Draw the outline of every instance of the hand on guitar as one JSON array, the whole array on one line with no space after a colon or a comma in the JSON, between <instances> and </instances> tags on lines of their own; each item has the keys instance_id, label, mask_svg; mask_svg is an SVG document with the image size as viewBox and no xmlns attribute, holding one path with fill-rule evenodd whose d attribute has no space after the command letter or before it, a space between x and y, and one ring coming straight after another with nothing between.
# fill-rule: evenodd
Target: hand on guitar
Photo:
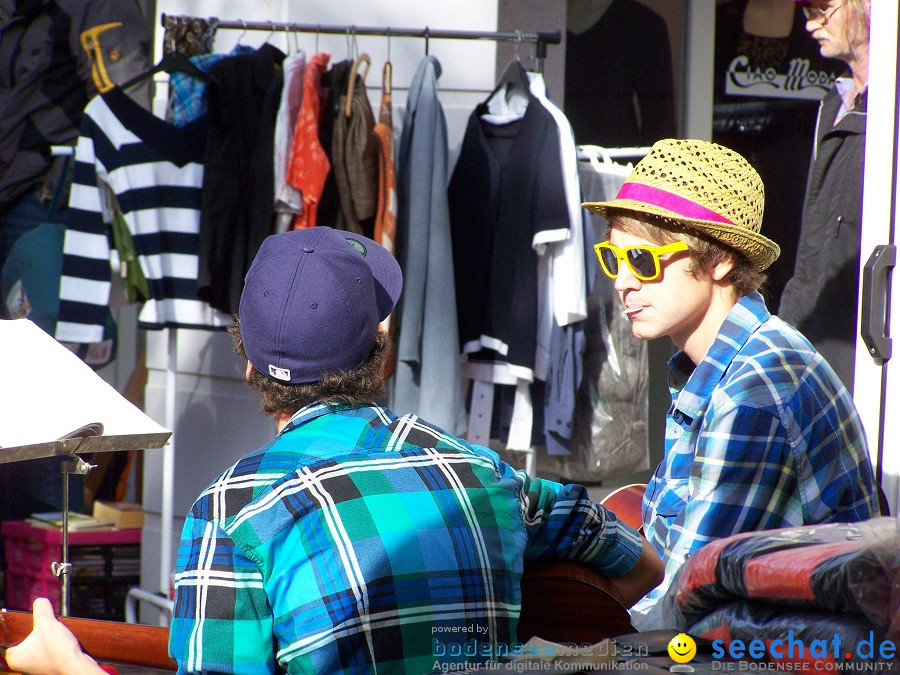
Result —
<instances>
[{"instance_id":1,"label":"hand on guitar","mask_svg":"<svg viewBox=\"0 0 900 675\"><path fill-rule=\"evenodd\" d=\"M37 598L33 604L33 630L19 645L7 649L5 658L9 667L16 671L37 675L105 675L107 671L101 668L91 657L84 653L74 634L55 618L51 604L46 598Z\"/></svg>"}]
</instances>

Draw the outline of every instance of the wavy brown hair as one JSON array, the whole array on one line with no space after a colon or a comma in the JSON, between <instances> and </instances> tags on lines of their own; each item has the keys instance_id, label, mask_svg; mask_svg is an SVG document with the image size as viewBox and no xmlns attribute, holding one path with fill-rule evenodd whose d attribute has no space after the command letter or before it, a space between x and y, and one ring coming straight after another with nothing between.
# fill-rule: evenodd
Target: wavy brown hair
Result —
<instances>
[{"instance_id":1,"label":"wavy brown hair","mask_svg":"<svg viewBox=\"0 0 900 675\"><path fill-rule=\"evenodd\" d=\"M695 277L711 274L717 264L731 260L734 266L725 281L732 286L738 298L760 289L767 277L765 273L755 269L748 258L735 249L706 234L679 222L650 214L641 214L621 208L610 208L606 218L628 233L661 245L681 241L688 245L691 263L690 274Z\"/></svg>"},{"instance_id":2,"label":"wavy brown hair","mask_svg":"<svg viewBox=\"0 0 900 675\"><path fill-rule=\"evenodd\" d=\"M390 337L379 330L374 339L373 349L367 360L356 370L327 374L318 382L307 384L286 384L274 381L261 373L256 368L252 368L248 380L250 387L262 395L261 409L265 414L274 415L280 413L292 414L301 408L313 402L340 403L352 404L372 401L386 393L384 372L386 361L392 345ZM232 339L234 351L246 359L240 328L240 317L234 314L232 325L228 329Z\"/></svg>"}]
</instances>

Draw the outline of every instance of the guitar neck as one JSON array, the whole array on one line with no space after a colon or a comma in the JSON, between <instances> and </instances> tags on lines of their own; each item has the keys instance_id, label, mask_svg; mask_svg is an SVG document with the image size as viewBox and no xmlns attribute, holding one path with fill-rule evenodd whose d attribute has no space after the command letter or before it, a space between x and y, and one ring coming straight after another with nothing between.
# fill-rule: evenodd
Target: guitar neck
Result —
<instances>
[{"instance_id":1,"label":"guitar neck","mask_svg":"<svg viewBox=\"0 0 900 675\"><path fill-rule=\"evenodd\" d=\"M75 636L85 652L99 662L109 662L141 666L172 671L178 670L176 664L168 655L168 628L119 622L67 617L58 618ZM32 616L30 612L4 610L0 614L0 647L10 647L18 644L28 636L32 629Z\"/></svg>"}]
</instances>

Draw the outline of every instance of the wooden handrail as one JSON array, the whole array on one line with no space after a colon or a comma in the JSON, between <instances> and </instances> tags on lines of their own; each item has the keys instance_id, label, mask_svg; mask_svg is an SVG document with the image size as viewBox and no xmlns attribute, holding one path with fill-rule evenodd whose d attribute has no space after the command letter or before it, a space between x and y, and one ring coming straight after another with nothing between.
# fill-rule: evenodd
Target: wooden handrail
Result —
<instances>
[{"instance_id":1,"label":"wooden handrail","mask_svg":"<svg viewBox=\"0 0 900 675\"><path fill-rule=\"evenodd\" d=\"M59 617L59 621L72 631L86 653L98 661L142 666L171 671L177 671L176 663L168 656L168 628L164 627L101 620L65 617ZM0 646L9 647L20 643L30 634L33 624L31 612L3 610L0 614Z\"/></svg>"}]
</instances>

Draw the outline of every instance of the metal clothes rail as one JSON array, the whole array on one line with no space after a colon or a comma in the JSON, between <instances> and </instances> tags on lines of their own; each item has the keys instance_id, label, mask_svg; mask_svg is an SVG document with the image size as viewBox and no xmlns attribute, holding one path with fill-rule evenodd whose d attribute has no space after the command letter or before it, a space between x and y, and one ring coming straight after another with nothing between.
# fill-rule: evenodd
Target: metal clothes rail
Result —
<instances>
[{"instance_id":1,"label":"metal clothes rail","mask_svg":"<svg viewBox=\"0 0 900 675\"><path fill-rule=\"evenodd\" d=\"M474 40L487 40L526 43L533 43L535 47L535 58L539 71L546 54L547 44L561 44L561 30L549 32L543 31L532 32L520 31L472 31L423 28L382 27L368 26L314 24L290 22L228 20L209 18L210 25L217 29L256 30L275 32L295 32L319 34L335 34L353 36L374 36L420 38L426 40L426 54L428 50L428 40L433 39ZM161 18L163 27L167 21L164 13Z\"/></svg>"}]
</instances>

